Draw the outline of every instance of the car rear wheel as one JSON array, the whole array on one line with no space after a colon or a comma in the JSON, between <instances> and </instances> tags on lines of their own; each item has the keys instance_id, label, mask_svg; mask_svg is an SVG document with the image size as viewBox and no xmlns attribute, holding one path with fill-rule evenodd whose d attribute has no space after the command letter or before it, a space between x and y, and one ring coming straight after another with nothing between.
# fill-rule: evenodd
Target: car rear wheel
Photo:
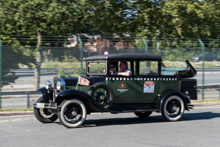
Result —
<instances>
[{"instance_id":1,"label":"car rear wheel","mask_svg":"<svg viewBox=\"0 0 220 147\"><path fill-rule=\"evenodd\" d=\"M174 96L171 96L165 99L162 105L162 114L165 119L169 121L176 121L180 119L184 113L185 108L184 107L184 103L182 99L178 96L176 95L172 95Z\"/></svg>"},{"instance_id":2,"label":"car rear wheel","mask_svg":"<svg viewBox=\"0 0 220 147\"><path fill-rule=\"evenodd\" d=\"M113 101L113 92L111 88L111 87L104 83L97 83L93 85L92 84L92 88L91 86L88 92L88 94L92 97L102 106L106 109L107 109L112 105Z\"/></svg>"},{"instance_id":3,"label":"car rear wheel","mask_svg":"<svg viewBox=\"0 0 220 147\"><path fill-rule=\"evenodd\" d=\"M134 112L134 114L140 118L146 118L152 114L152 112Z\"/></svg>"},{"instance_id":4,"label":"car rear wheel","mask_svg":"<svg viewBox=\"0 0 220 147\"><path fill-rule=\"evenodd\" d=\"M87 111L85 106L84 103L79 100L73 99L71 100L66 100L61 103L61 107L59 113L58 111L58 116L61 123L65 126L69 128L75 128L80 126L85 120L87 115Z\"/></svg>"},{"instance_id":5,"label":"car rear wheel","mask_svg":"<svg viewBox=\"0 0 220 147\"><path fill-rule=\"evenodd\" d=\"M56 114L52 113L52 110L44 108L43 109L39 108L34 108L34 114L35 116L40 122L45 123L51 123L55 121L58 117ZM36 103L40 103L43 102L43 97L40 97L36 102Z\"/></svg>"}]
</instances>

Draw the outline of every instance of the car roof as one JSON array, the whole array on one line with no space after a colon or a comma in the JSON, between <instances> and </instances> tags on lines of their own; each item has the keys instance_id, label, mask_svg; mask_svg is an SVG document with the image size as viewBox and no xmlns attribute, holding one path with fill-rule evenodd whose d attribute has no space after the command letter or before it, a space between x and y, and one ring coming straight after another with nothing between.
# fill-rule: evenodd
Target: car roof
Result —
<instances>
[{"instance_id":1,"label":"car roof","mask_svg":"<svg viewBox=\"0 0 220 147\"><path fill-rule=\"evenodd\" d=\"M143 61L147 60L156 61L162 61L161 56L153 54L137 53L118 53L120 54L115 54L101 55L91 56L83 59L86 61L93 60L119 60L117 61L126 60L135 60L133 61L139 60Z\"/></svg>"}]
</instances>

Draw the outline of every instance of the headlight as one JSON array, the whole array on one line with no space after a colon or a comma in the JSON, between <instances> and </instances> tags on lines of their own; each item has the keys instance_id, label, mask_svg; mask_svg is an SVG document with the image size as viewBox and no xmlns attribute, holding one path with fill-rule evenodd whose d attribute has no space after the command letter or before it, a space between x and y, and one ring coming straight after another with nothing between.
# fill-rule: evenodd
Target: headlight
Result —
<instances>
[{"instance_id":1,"label":"headlight","mask_svg":"<svg viewBox=\"0 0 220 147\"><path fill-rule=\"evenodd\" d=\"M65 90L65 82L61 77L60 79L57 83L57 90L61 91L59 90Z\"/></svg>"},{"instance_id":2,"label":"headlight","mask_svg":"<svg viewBox=\"0 0 220 147\"><path fill-rule=\"evenodd\" d=\"M57 83L57 90L61 90L63 87L64 86L63 83L62 84L59 80Z\"/></svg>"},{"instance_id":3,"label":"headlight","mask_svg":"<svg viewBox=\"0 0 220 147\"><path fill-rule=\"evenodd\" d=\"M46 89L51 89L52 87L52 83L49 81L47 81L45 85Z\"/></svg>"}]
</instances>

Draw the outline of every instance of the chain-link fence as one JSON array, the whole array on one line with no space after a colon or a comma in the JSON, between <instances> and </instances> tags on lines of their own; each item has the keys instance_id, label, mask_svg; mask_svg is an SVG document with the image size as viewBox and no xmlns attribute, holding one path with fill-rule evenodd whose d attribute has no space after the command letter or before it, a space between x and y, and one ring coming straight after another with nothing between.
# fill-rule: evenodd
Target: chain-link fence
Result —
<instances>
[{"instance_id":1,"label":"chain-link fence","mask_svg":"<svg viewBox=\"0 0 220 147\"><path fill-rule=\"evenodd\" d=\"M201 42L197 39L169 39L123 38L117 37L113 38L103 37L83 38L77 37L79 38L68 39L70 42L57 45L45 45L38 48L36 46L18 45L8 45L0 44L1 56L1 91L0 108L8 108L6 104L4 104L3 99L20 98L22 97L31 99L30 94L23 94L26 92L35 90L34 83L34 73L36 65L40 65L39 87L44 87L46 80L51 80L54 74L58 74L68 76L84 74L85 72L85 63L82 62L82 58L94 55L120 53L141 53L158 54L162 56L164 63L167 67L180 67L185 66L184 62L187 58L197 70L197 74L196 78L198 82L198 95L199 99L220 99L220 78L220 40L202 40ZM36 60L37 56L40 56L40 63ZM16 95L12 93L17 92Z\"/></svg>"}]
</instances>

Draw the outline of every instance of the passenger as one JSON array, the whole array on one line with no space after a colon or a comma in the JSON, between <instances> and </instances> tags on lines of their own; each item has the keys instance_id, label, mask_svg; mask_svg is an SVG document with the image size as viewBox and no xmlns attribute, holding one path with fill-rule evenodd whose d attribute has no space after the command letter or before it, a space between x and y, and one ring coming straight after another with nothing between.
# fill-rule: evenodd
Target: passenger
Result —
<instances>
[{"instance_id":1,"label":"passenger","mask_svg":"<svg viewBox=\"0 0 220 147\"><path fill-rule=\"evenodd\" d=\"M121 61L119 67L120 65L120 72L119 70L118 75L127 76L133 75L132 74L132 72L129 68L128 70L128 65L126 61Z\"/></svg>"},{"instance_id":2,"label":"passenger","mask_svg":"<svg viewBox=\"0 0 220 147\"><path fill-rule=\"evenodd\" d=\"M109 69L110 74L113 75L117 72L116 70L116 66L114 64L110 64ZM106 73L106 69L105 70L104 68L103 73Z\"/></svg>"},{"instance_id":3,"label":"passenger","mask_svg":"<svg viewBox=\"0 0 220 147\"><path fill-rule=\"evenodd\" d=\"M114 64L110 64L109 70L112 76L114 73L116 73L116 66Z\"/></svg>"}]
</instances>

